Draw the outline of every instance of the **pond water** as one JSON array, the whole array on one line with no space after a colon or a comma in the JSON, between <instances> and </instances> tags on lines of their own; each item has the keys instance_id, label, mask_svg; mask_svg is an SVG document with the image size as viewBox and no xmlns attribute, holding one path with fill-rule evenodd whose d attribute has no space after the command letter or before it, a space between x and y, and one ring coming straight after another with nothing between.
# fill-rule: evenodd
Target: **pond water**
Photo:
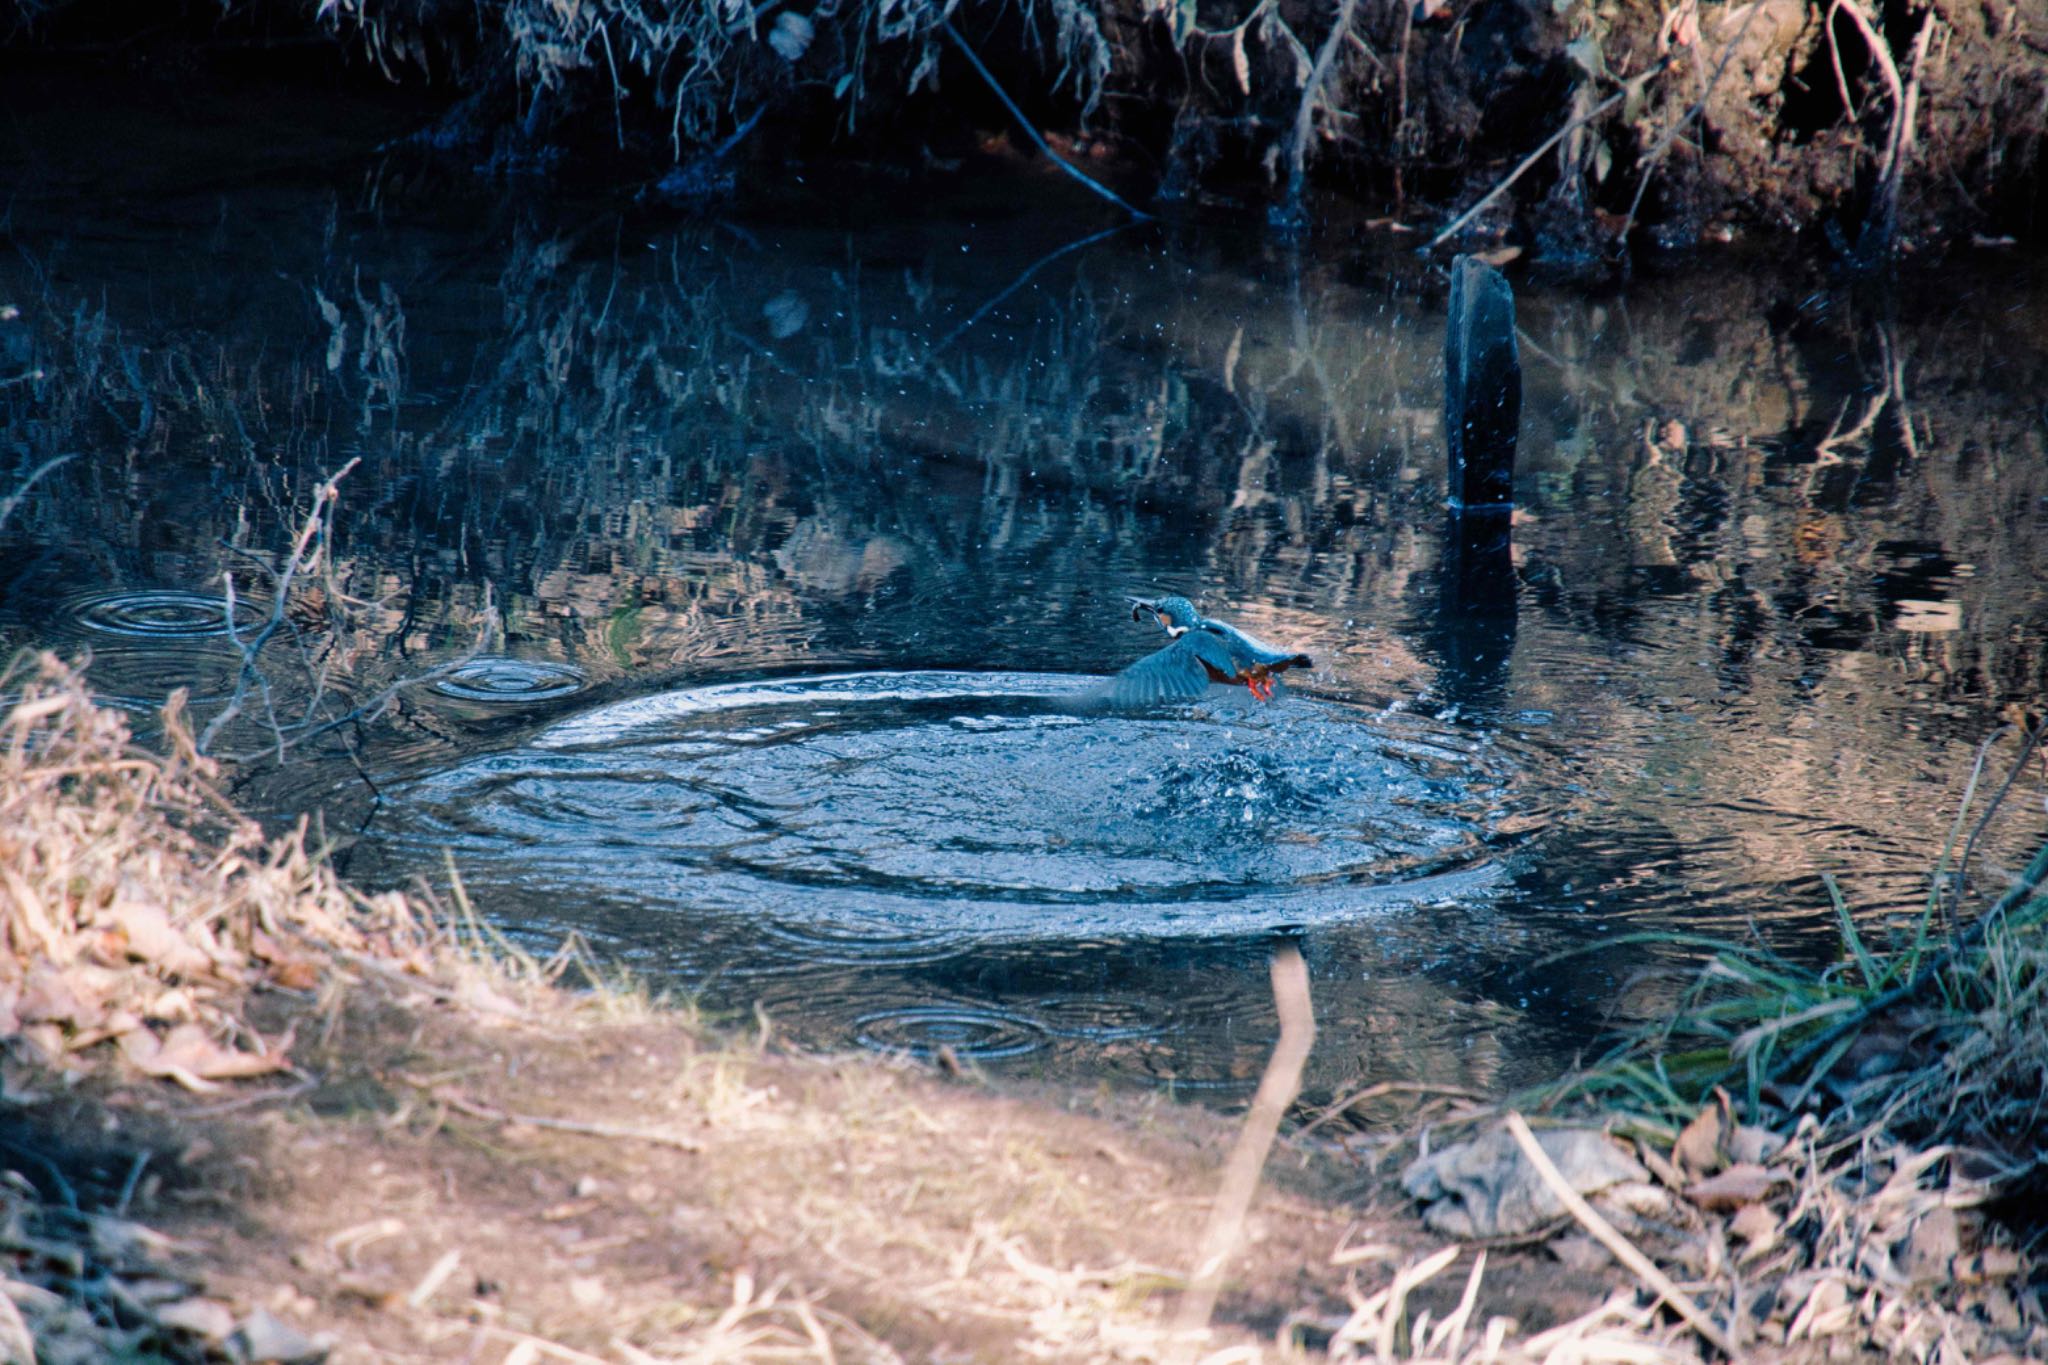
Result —
<instances>
[{"instance_id":1,"label":"pond water","mask_svg":"<svg viewBox=\"0 0 2048 1365\"><path fill-rule=\"evenodd\" d=\"M812 185L693 220L539 195L395 156L276 157L165 129L95 180L44 155L35 110L17 111L3 165L21 185L0 238L0 497L62 455L0 524L0 639L88 658L87 677L149 733L152 706L183 685L206 723L246 684L238 640L271 618L272 583L321 479L344 466L325 556L297 576L240 711L212 734L249 808L278 823L317 810L350 875L371 886L444 879L450 861L495 924L543 950L573 930L603 959L813 1045L953 1052L999 1070L1240 1094L1274 1036L1265 961L1279 934L1305 947L1321 1031L1310 1080L1324 1094L1387 1078L1494 1088L1547 1076L1607 1026L1667 1011L1688 949L1632 939L1637 931L1763 939L1815 961L1833 952L1827 875L1873 926L1916 912L1980 741L2048 678L2048 289L2033 263L1985 257L1876 289L1747 256L1708 257L1619 293L1518 277L1526 389L1512 580L1477 597L1443 572L1442 283L1394 233L1333 227L1293 245L1203 220L1119 229L1091 201L1027 167L997 187ZM1095 682L1164 643L1124 596L1174 592L1316 660L1269 704L1236 689L1137 712L1077 705ZM2048 831L2032 775L1979 855L1988 887Z\"/></svg>"}]
</instances>

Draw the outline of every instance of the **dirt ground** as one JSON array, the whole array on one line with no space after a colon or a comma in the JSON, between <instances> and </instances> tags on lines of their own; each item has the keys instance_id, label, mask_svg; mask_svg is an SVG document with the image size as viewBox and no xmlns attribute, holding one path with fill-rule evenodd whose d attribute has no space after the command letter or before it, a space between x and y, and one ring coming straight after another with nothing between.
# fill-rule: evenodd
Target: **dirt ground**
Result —
<instances>
[{"instance_id":1,"label":"dirt ground","mask_svg":"<svg viewBox=\"0 0 2048 1365\"><path fill-rule=\"evenodd\" d=\"M88 1213L97 1204L140 1226L151 1266L120 1267L132 1295L180 1301L196 1348L251 1359L244 1325L259 1308L284 1328L274 1359L326 1345L331 1361L838 1359L965 1361L1157 1359L1169 1347L1164 1321L1193 1258L1236 1126L1227 1117L1153 1096L1028 1093L902 1061L794 1055L755 1039L711 1040L684 1014L572 1000L436 1002L426 988L360 980L326 1006L272 996L263 1024L298 1030L297 1077L227 1095L189 1096L160 1081L62 1087L19 1073L10 1078L5 1163L42 1182L60 1177ZM1276 1336L1315 1347L1348 1315L1347 1285L1380 1288L1394 1268L1440 1245L1406 1211L1392 1182L1336 1147L1282 1144L1274 1153L1202 1354L1241 1347L1231 1359L1276 1358ZM1536 1254L1488 1271L1488 1308L1534 1330L1600 1303L1613 1284ZM1465 1277L1444 1275L1440 1318ZM44 1339L44 1360L66 1358L61 1341Z\"/></svg>"}]
</instances>

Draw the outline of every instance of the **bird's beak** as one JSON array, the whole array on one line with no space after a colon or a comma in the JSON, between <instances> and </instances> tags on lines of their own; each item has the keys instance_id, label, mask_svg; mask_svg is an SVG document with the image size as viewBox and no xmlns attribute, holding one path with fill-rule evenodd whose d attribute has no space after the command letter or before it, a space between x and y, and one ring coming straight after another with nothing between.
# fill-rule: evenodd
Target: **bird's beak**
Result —
<instances>
[{"instance_id":1,"label":"bird's beak","mask_svg":"<svg viewBox=\"0 0 2048 1365\"><path fill-rule=\"evenodd\" d=\"M1127 597L1127 601L1131 604L1133 621L1142 621L1146 612L1157 614L1151 601L1134 597Z\"/></svg>"}]
</instances>

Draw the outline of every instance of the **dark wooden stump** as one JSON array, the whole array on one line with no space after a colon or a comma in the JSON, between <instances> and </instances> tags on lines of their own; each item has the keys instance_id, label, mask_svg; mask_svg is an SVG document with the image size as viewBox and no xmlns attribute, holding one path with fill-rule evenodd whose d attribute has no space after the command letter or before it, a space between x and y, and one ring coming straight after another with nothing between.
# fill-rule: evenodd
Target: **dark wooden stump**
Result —
<instances>
[{"instance_id":1,"label":"dark wooden stump","mask_svg":"<svg viewBox=\"0 0 2048 1365\"><path fill-rule=\"evenodd\" d=\"M1467 255L1453 261L1445 354L1445 423L1450 455L1449 497L1452 507L1466 511L1512 508L1513 470L1520 415L1521 381L1512 290L1504 276L1496 269Z\"/></svg>"},{"instance_id":2,"label":"dark wooden stump","mask_svg":"<svg viewBox=\"0 0 2048 1365\"><path fill-rule=\"evenodd\" d=\"M1445 354L1445 427L1449 452L1448 515L1444 537L1436 647L1442 664L1441 687L1452 698L1481 706L1499 700L1517 631L1517 581L1512 559L1513 472L1520 417L1521 381L1512 290L1501 272L1468 256L1453 262Z\"/></svg>"}]
</instances>

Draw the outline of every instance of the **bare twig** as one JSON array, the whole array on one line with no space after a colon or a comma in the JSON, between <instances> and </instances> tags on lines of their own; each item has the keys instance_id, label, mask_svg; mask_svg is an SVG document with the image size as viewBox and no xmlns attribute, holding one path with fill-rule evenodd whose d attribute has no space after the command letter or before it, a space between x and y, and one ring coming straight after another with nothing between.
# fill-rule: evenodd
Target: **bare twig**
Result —
<instances>
[{"instance_id":1,"label":"bare twig","mask_svg":"<svg viewBox=\"0 0 2048 1365\"><path fill-rule=\"evenodd\" d=\"M1979 840L2004 802L2048 728L2048 723L2030 726L2024 732L2019 753L1998 790L1992 797L1967 838L1954 870L1951 894L1951 913L1959 916L1962 897L1965 889L1967 870Z\"/></svg>"},{"instance_id":2,"label":"bare twig","mask_svg":"<svg viewBox=\"0 0 2048 1365\"><path fill-rule=\"evenodd\" d=\"M1456 234L1538 162L1561 141L1582 126L1605 114L1625 99L1631 90L1664 68L1657 66L1630 80L1624 87L1582 114L1568 121L1548 137L1481 198L1444 228L1422 248L1426 254Z\"/></svg>"},{"instance_id":3,"label":"bare twig","mask_svg":"<svg viewBox=\"0 0 2048 1365\"><path fill-rule=\"evenodd\" d=\"M1755 20L1765 7L1761 2L1752 5L1735 35L1727 42L1703 90L1686 112L1667 129L1643 161L1643 167L1630 206L1615 240L1625 242L1656 168L1684 128L1700 115L1723 74Z\"/></svg>"},{"instance_id":4,"label":"bare twig","mask_svg":"<svg viewBox=\"0 0 2048 1365\"><path fill-rule=\"evenodd\" d=\"M635 1142L671 1147L688 1152L702 1151L703 1145L700 1141L681 1134L602 1123L511 1112L427 1085L415 1078L407 1077L410 1082L426 1090L430 1097L459 1113L490 1122L520 1125L612 1140Z\"/></svg>"},{"instance_id":5,"label":"bare twig","mask_svg":"<svg viewBox=\"0 0 2048 1365\"><path fill-rule=\"evenodd\" d=\"M1320 47L1299 99L1295 120L1288 139L1289 181L1279 212L1280 220L1298 226L1305 218L1301 205L1304 188L1307 147L1313 132L1313 113L1345 35L1349 32L1357 0L1338 0L1338 9L1331 28Z\"/></svg>"},{"instance_id":6,"label":"bare twig","mask_svg":"<svg viewBox=\"0 0 2048 1365\"><path fill-rule=\"evenodd\" d=\"M235 597L232 573L226 576L226 617L228 634L243 655L234 692L225 708L202 731L196 744L200 752L207 752L214 738L242 709L251 685L261 681L256 662L264 646L285 624L291 583L306 562L313 545L328 525L328 510L337 495L338 483L360 463L360 457L354 457L315 489L312 507L302 523L282 569L274 575L271 614L264 624L245 641L234 620Z\"/></svg>"},{"instance_id":7,"label":"bare twig","mask_svg":"<svg viewBox=\"0 0 2048 1365\"><path fill-rule=\"evenodd\" d=\"M1488 1098L1480 1092L1454 1085L1417 1082L1387 1081L1368 1086L1329 1104L1312 1120L1297 1131L1296 1136L1306 1136L1357 1105L1378 1098L1393 1094L1443 1096L1479 1102Z\"/></svg>"},{"instance_id":8,"label":"bare twig","mask_svg":"<svg viewBox=\"0 0 2048 1365\"><path fill-rule=\"evenodd\" d=\"M1114 204L1138 220L1148 220L1152 217L1129 203L1110 189L1055 153L1015 102L954 26L950 18L945 18L939 25L1013 117L1029 139L1060 168L1099 196Z\"/></svg>"},{"instance_id":9,"label":"bare twig","mask_svg":"<svg viewBox=\"0 0 2048 1365\"><path fill-rule=\"evenodd\" d=\"M50 458L31 470L18 488L4 498L0 498L0 526L4 526L16 508L38 481L47 474L74 458L70 453Z\"/></svg>"},{"instance_id":10,"label":"bare twig","mask_svg":"<svg viewBox=\"0 0 2048 1365\"><path fill-rule=\"evenodd\" d=\"M1299 1090L1302 1072L1313 1043L1315 1028L1306 966L1296 946L1286 943L1273 954L1270 971L1281 1032L1225 1170L1189 1284L1176 1313L1174 1334L1182 1350L1190 1353L1207 1328L1221 1284L1224 1269L1238 1242L1244 1220L1281 1120Z\"/></svg>"},{"instance_id":11,"label":"bare twig","mask_svg":"<svg viewBox=\"0 0 2048 1365\"><path fill-rule=\"evenodd\" d=\"M1604 1218L1563 1177L1520 1114L1511 1110L1506 1116L1506 1128L1549 1189L1583 1227L1687 1322L1705 1341L1730 1358L1738 1354L1730 1337L1646 1256Z\"/></svg>"}]
</instances>

